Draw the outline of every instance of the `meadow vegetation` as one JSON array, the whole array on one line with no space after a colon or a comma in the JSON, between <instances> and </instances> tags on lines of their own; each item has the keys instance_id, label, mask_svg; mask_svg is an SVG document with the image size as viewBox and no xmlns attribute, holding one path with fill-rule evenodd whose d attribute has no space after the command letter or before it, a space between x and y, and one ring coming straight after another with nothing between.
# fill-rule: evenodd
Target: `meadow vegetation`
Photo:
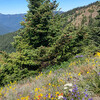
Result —
<instances>
[{"instance_id":1,"label":"meadow vegetation","mask_svg":"<svg viewBox=\"0 0 100 100\"><path fill-rule=\"evenodd\" d=\"M42 70L38 75L34 77L32 76L21 81L17 82L16 81L12 83L13 82L11 82L4 87L0 89L0 96L2 100L41 100L59 100L57 99L64 100L95 100L94 97L98 97L98 100L100 99L100 62L100 55L99 51L95 56L90 57L81 55L81 56L78 55L71 59L74 61L64 62L60 65L49 66L45 69Z\"/></svg>"}]
</instances>

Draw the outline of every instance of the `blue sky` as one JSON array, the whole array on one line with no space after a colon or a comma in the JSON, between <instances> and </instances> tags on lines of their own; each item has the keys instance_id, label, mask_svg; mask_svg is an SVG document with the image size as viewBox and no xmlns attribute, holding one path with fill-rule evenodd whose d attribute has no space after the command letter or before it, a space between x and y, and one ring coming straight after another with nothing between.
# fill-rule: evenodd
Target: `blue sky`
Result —
<instances>
[{"instance_id":1,"label":"blue sky","mask_svg":"<svg viewBox=\"0 0 100 100\"><path fill-rule=\"evenodd\" d=\"M26 0L0 0L0 13L5 14L13 14L26 13L28 10L27 4L28 6L28 4ZM100 1L100 0L57 0L58 3L59 1L59 8L61 8L61 11L67 11L77 7L83 6L91 3L96 1Z\"/></svg>"}]
</instances>

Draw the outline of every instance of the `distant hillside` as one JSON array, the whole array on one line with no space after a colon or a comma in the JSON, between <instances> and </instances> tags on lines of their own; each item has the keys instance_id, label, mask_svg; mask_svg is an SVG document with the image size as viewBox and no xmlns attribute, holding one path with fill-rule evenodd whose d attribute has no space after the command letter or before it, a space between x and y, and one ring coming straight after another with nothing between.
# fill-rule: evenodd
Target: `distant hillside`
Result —
<instances>
[{"instance_id":1,"label":"distant hillside","mask_svg":"<svg viewBox=\"0 0 100 100\"><path fill-rule=\"evenodd\" d=\"M25 14L16 14L12 15L8 14L9 15L0 14L0 35L6 34L7 33L16 31L22 27L20 24L20 22L24 20L23 18Z\"/></svg>"},{"instance_id":2,"label":"distant hillside","mask_svg":"<svg viewBox=\"0 0 100 100\"><path fill-rule=\"evenodd\" d=\"M67 12L65 12L63 13L63 17L68 17L68 19L66 23L66 24L71 23L72 23L76 26L83 25L91 25L93 23L94 19L98 14L98 10L100 10L100 1L99 1L92 3L86 6L80 7L78 7Z\"/></svg>"},{"instance_id":3,"label":"distant hillside","mask_svg":"<svg viewBox=\"0 0 100 100\"><path fill-rule=\"evenodd\" d=\"M2 34L11 32L11 28L8 27L0 23L0 35L2 35Z\"/></svg>"},{"instance_id":4,"label":"distant hillside","mask_svg":"<svg viewBox=\"0 0 100 100\"><path fill-rule=\"evenodd\" d=\"M11 44L12 41L13 43L14 39L13 37L17 35L18 31L10 33L4 35L0 35L0 51L5 51L10 53L11 52L15 51L15 50Z\"/></svg>"}]
</instances>

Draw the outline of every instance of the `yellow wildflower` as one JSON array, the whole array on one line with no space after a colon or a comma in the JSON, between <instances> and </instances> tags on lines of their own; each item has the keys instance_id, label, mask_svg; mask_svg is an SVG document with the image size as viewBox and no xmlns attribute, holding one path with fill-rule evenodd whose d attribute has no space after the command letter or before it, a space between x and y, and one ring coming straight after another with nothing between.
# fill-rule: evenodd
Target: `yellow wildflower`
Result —
<instances>
[{"instance_id":1,"label":"yellow wildflower","mask_svg":"<svg viewBox=\"0 0 100 100\"><path fill-rule=\"evenodd\" d=\"M48 84L51 85L51 83Z\"/></svg>"},{"instance_id":2,"label":"yellow wildflower","mask_svg":"<svg viewBox=\"0 0 100 100\"><path fill-rule=\"evenodd\" d=\"M89 73L88 71L87 74Z\"/></svg>"},{"instance_id":3,"label":"yellow wildflower","mask_svg":"<svg viewBox=\"0 0 100 100\"><path fill-rule=\"evenodd\" d=\"M38 91L38 88L35 88L35 92Z\"/></svg>"},{"instance_id":4,"label":"yellow wildflower","mask_svg":"<svg viewBox=\"0 0 100 100\"><path fill-rule=\"evenodd\" d=\"M81 73L82 72L78 73L78 76L82 75L81 74Z\"/></svg>"},{"instance_id":5,"label":"yellow wildflower","mask_svg":"<svg viewBox=\"0 0 100 100\"><path fill-rule=\"evenodd\" d=\"M68 74L71 75L71 73Z\"/></svg>"},{"instance_id":6,"label":"yellow wildflower","mask_svg":"<svg viewBox=\"0 0 100 100\"><path fill-rule=\"evenodd\" d=\"M97 52L95 56L96 56L100 57L100 52Z\"/></svg>"},{"instance_id":7,"label":"yellow wildflower","mask_svg":"<svg viewBox=\"0 0 100 100\"><path fill-rule=\"evenodd\" d=\"M72 76L69 77L72 78Z\"/></svg>"},{"instance_id":8,"label":"yellow wildflower","mask_svg":"<svg viewBox=\"0 0 100 100\"><path fill-rule=\"evenodd\" d=\"M42 97L43 95L41 92L40 96Z\"/></svg>"},{"instance_id":9,"label":"yellow wildflower","mask_svg":"<svg viewBox=\"0 0 100 100\"><path fill-rule=\"evenodd\" d=\"M59 93L57 90L56 95L56 96L60 94Z\"/></svg>"}]
</instances>

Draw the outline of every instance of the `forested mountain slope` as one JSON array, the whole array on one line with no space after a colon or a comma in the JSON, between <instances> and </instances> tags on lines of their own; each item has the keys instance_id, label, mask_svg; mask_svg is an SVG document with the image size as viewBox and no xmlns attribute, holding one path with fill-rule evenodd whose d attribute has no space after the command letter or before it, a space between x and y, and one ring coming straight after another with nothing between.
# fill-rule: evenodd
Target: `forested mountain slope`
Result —
<instances>
[{"instance_id":1,"label":"forested mountain slope","mask_svg":"<svg viewBox=\"0 0 100 100\"><path fill-rule=\"evenodd\" d=\"M10 33L11 32L11 28L6 26L2 24L0 24L0 35L2 35L4 33Z\"/></svg>"},{"instance_id":2,"label":"forested mountain slope","mask_svg":"<svg viewBox=\"0 0 100 100\"><path fill-rule=\"evenodd\" d=\"M72 24L76 26L83 25L89 25L93 24L94 20L94 19L98 14L98 10L100 10L100 1L99 1L92 3L86 6L76 8L71 10L67 12L64 12L63 15L64 17L68 17L68 21L67 19L66 24L71 22L74 23Z\"/></svg>"},{"instance_id":3,"label":"forested mountain slope","mask_svg":"<svg viewBox=\"0 0 100 100\"><path fill-rule=\"evenodd\" d=\"M12 41L13 43L14 39L13 37L16 36L18 31L17 32L9 33L4 35L0 35L0 51L12 52L15 51L15 50L11 44Z\"/></svg>"}]
</instances>

